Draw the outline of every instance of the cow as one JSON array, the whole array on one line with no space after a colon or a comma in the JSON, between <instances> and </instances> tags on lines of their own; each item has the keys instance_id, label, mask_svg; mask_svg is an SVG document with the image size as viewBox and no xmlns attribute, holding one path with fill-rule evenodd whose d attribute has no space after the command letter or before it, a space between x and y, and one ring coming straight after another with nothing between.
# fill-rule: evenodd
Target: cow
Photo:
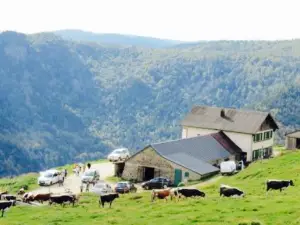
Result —
<instances>
[{"instance_id":1,"label":"cow","mask_svg":"<svg viewBox=\"0 0 300 225\"><path fill-rule=\"evenodd\" d=\"M22 198L23 202L29 203L29 202L34 200L34 194L30 192L26 193L25 193Z\"/></svg>"},{"instance_id":2,"label":"cow","mask_svg":"<svg viewBox=\"0 0 300 225\"><path fill-rule=\"evenodd\" d=\"M277 190L279 189L280 191L281 193L281 191L289 186L294 186L294 182L291 180L267 180L266 183L266 191L268 192L270 189Z\"/></svg>"},{"instance_id":3,"label":"cow","mask_svg":"<svg viewBox=\"0 0 300 225\"><path fill-rule=\"evenodd\" d=\"M2 215L1 217L5 216L4 215L4 211L12 206L15 206L16 205L16 201L14 200L10 200L12 201L0 201L0 210L2 211Z\"/></svg>"},{"instance_id":4,"label":"cow","mask_svg":"<svg viewBox=\"0 0 300 225\"><path fill-rule=\"evenodd\" d=\"M2 197L2 195L8 194L8 191L3 191L5 192L0 192L0 200Z\"/></svg>"},{"instance_id":5,"label":"cow","mask_svg":"<svg viewBox=\"0 0 300 225\"><path fill-rule=\"evenodd\" d=\"M8 194L3 194L2 196L1 194L1 199L4 200L10 201L11 200L16 200L16 196Z\"/></svg>"},{"instance_id":6,"label":"cow","mask_svg":"<svg viewBox=\"0 0 300 225\"><path fill-rule=\"evenodd\" d=\"M52 193L47 193L43 194L37 194L34 196L33 197L32 201L33 199L33 201L37 201L41 203L43 203L45 201L49 201L50 197Z\"/></svg>"},{"instance_id":7,"label":"cow","mask_svg":"<svg viewBox=\"0 0 300 225\"><path fill-rule=\"evenodd\" d=\"M230 197L235 196L240 196L244 197L245 193L239 189L235 187L231 187L227 185L221 185L220 188L220 196Z\"/></svg>"},{"instance_id":8,"label":"cow","mask_svg":"<svg viewBox=\"0 0 300 225\"><path fill-rule=\"evenodd\" d=\"M161 189L157 190L153 189L151 195L151 199L152 203L155 199L155 198L164 199L167 201L167 198L170 197L171 199L171 201L174 197L178 196L178 189L176 188L168 188L166 189Z\"/></svg>"},{"instance_id":9,"label":"cow","mask_svg":"<svg viewBox=\"0 0 300 225\"><path fill-rule=\"evenodd\" d=\"M71 204L72 202L73 206L74 206L76 199L75 195L71 195L65 194L67 195L60 195L50 196L49 203L49 205L52 205L54 203L59 204L63 206L64 206L65 203L68 202Z\"/></svg>"},{"instance_id":10,"label":"cow","mask_svg":"<svg viewBox=\"0 0 300 225\"><path fill-rule=\"evenodd\" d=\"M205 193L197 189L182 189L184 188L178 190L178 194L181 196L188 197L205 197Z\"/></svg>"},{"instance_id":11,"label":"cow","mask_svg":"<svg viewBox=\"0 0 300 225\"><path fill-rule=\"evenodd\" d=\"M105 202L106 202L110 204L110 208L111 208L112 202L117 198L119 198L119 194L117 193L112 193L110 194L100 195L99 204L100 207L100 203L104 209L104 206Z\"/></svg>"},{"instance_id":12,"label":"cow","mask_svg":"<svg viewBox=\"0 0 300 225\"><path fill-rule=\"evenodd\" d=\"M17 195L24 195L25 193L25 192L24 188L23 188L19 189L19 191L17 193Z\"/></svg>"}]
</instances>

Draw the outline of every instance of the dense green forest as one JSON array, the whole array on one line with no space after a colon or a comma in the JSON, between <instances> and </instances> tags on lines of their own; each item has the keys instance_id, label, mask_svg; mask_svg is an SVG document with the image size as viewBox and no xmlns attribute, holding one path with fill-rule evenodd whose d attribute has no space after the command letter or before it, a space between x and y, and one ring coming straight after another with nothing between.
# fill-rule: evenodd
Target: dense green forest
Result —
<instances>
[{"instance_id":1,"label":"dense green forest","mask_svg":"<svg viewBox=\"0 0 300 225\"><path fill-rule=\"evenodd\" d=\"M279 133L279 141L286 129L291 130L300 124L299 96L300 92L300 40L274 42L260 41L232 41L202 42L195 44L182 44L171 48L113 47L104 45L69 41L50 33L28 35L12 32L0 33L0 100L1 104L0 115L0 175L9 175L51 167L76 161L88 160L103 157L115 147L125 146L134 151L152 142L174 139L180 137L180 121L193 104L200 104L270 110L280 122L282 127Z\"/></svg>"}]
</instances>

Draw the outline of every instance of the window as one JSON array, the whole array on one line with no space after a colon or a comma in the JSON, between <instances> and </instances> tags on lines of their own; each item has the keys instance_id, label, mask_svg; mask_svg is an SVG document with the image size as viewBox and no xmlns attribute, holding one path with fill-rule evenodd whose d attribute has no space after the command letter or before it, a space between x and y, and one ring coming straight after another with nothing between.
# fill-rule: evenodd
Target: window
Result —
<instances>
[{"instance_id":1,"label":"window","mask_svg":"<svg viewBox=\"0 0 300 225\"><path fill-rule=\"evenodd\" d=\"M263 150L259 149L260 150L254 150L253 153L252 159L253 157L252 161L253 159L253 161L261 158L263 154Z\"/></svg>"},{"instance_id":2,"label":"window","mask_svg":"<svg viewBox=\"0 0 300 225\"><path fill-rule=\"evenodd\" d=\"M267 131L267 132L255 134L253 136L253 142L257 142L271 139L273 135L273 131Z\"/></svg>"},{"instance_id":3,"label":"window","mask_svg":"<svg viewBox=\"0 0 300 225\"><path fill-rule=\"evenodd\" d=\"M187 177L185 178L189 177L189 172L185 172L184 177Z\"/></svg>"},{"instance_id":4,"label":"window","mask_svg":"<svg viewBox=\"0 0 300 225\"><path fill-rule=\"evenodd\" d=\"M263 136L262 137L262 133L257 134L253 135L253 140L254 142L258 142L261 141Z\"/></svg>"}]
</instances>

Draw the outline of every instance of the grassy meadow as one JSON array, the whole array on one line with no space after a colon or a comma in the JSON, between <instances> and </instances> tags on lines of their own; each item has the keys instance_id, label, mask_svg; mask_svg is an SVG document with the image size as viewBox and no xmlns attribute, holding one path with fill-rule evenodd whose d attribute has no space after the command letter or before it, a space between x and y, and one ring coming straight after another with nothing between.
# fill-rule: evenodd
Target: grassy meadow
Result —
<instances>
[{"instance_id":1,"label":"grassy meadow","mask_svg":"<svg viewBox=\"0 0 300 225\"><path fill-rule=\"evenodd\" d=\"M0 221L0 225L14 225L18 224L39 225L56 225L60 224L67 225L83 224L85 225L94 224L111 225L109 224L122 225L154 225L158 224L169 225L188 225L193 224L216 225L280 225L287 224L289 225L300 224L300 152L288 152L284 151L280 157L253 163L245 170L233 176L223 177L214 184L202 185L200 189L206 193L207 197L204 199L187 199L176 202L166 202L162 200L158 200L152 203L150 200L150 192L123 195L114 201L111 210L107 205L104 209L98 206L98 198L92 194L83 194L75 207L69 206L64 207L58 206L52 206L32 207L18 206L10 209ZM278 191L272 191L266 196L265 183L266 179L294 179L295 187L289 187L281 193ZM246 192L245 198L223 198L219 197L219 186L221 183L226 184L240 188Z\"/></svg>"}]
</instances>

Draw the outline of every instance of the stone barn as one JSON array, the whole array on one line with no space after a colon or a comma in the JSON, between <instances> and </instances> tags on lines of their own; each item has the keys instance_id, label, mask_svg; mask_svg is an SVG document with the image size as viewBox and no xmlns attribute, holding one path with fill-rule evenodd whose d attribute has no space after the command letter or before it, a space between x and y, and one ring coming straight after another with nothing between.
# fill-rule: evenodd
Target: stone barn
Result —
<instances>
[{"instance_id":1,"label":"stone barn","mask_svg":"<svg viewBox=\"0 0 300 225\"><path fill-rule=\"evenodd\" d=\"M190 180L197 180L214 174L219 172L218 166L222 161L231 159L234 160L243 160L244 154L240 148L221 131L220 132L208 135L154 144L149 145L126 160L124 170L122 174L123 179L132 180L137 182L149 180L155 177L167 177L176 185L180 182Z\"/></svg>"},{"instance_id":2,"label":"stone barn","mask_svg":"<svg viewBox=\"0 0 300 225\"><path fill-rule=\"evenodd\" d=\"M296 149L300 149L300 130L297 130L290 133L287 133L286 136L285 145L286 149L292 150Z\"/></svg>"}]
</instances>

